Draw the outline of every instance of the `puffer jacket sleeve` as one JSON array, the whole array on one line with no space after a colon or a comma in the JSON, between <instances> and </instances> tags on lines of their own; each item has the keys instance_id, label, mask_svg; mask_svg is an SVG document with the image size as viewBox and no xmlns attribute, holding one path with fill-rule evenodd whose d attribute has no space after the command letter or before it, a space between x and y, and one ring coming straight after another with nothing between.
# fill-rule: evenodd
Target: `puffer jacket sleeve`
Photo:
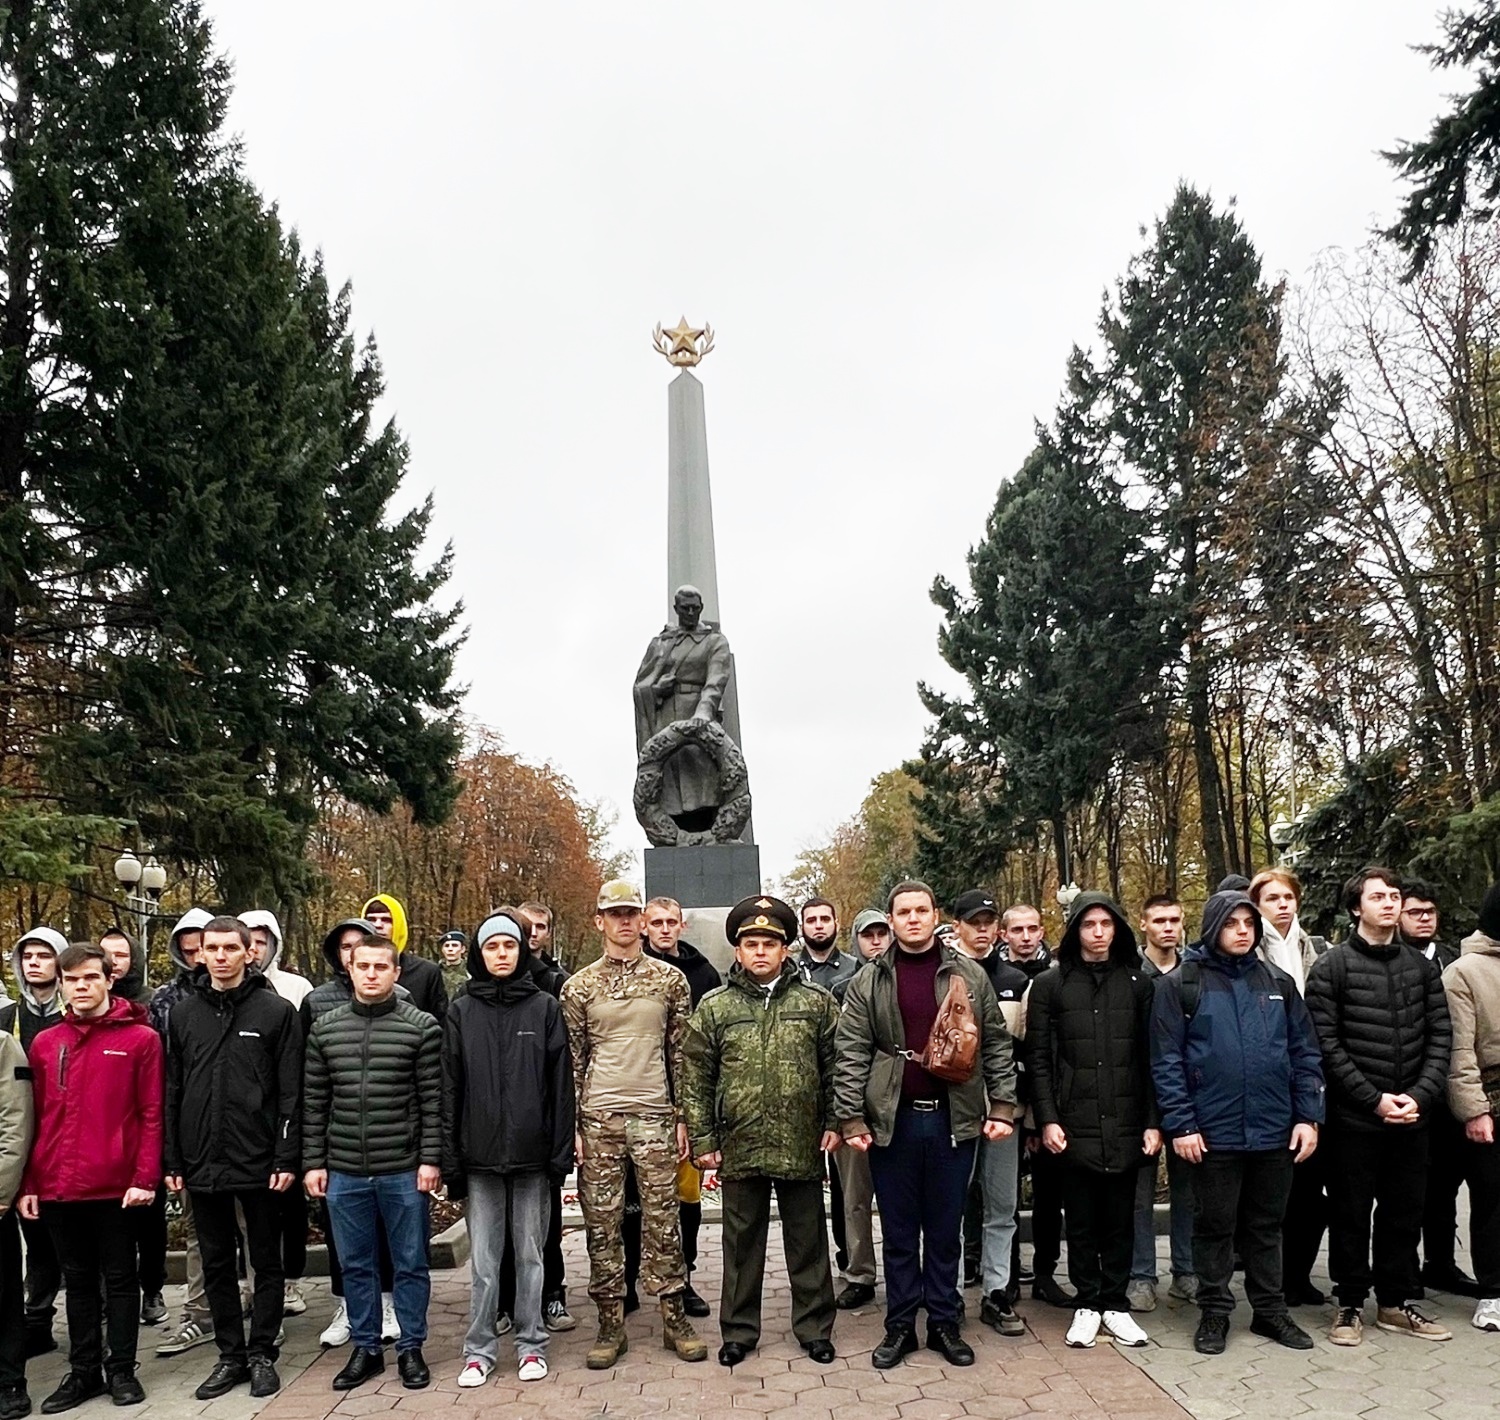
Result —
<instances>
[{"instance_id":1,"label":"puffer jacket sleeve","mask_svg":"<svg viewBox=\"0 0 1500 1420\"><path fill-rule=\"evenodd\" d=\"M1060 1122L1057 1099L1054 1051L1054 1024L1052 1018L1052 1001L1061 981L1058 968L1051 968L1034 979L1026 995L1027 1020L1025 1046L1028 1079L1036 1123L1040 1128Z\"/></svg>"},{"instance_id":2,"label":"puffer jacket sleeve","mask_svg":"<svg viewBox=\"0 0 1500 1420\"><path fill-rule=\"evenodd\" d=\"M684 1072L679 1098L682 1116L688 1132L690 1156L694 1158L719 1151L723 1142L717 1138L715 1111L718 1084L719 1050L713 1000L704 998L688 1020L683 1048Z\"/></svg>"},{"instance_id":3,"label":"puffer jacket sleeve","mask_svg":"<svg viewBox=\"0 0 1500 1420\"><path fill-rule=\"evenodd\" d=\"M1380 1101L1380 1092L1360 1071L1341 1039L1342 1005L1335 983L1335 965L1338 953L1350 950L1341 945L1318 957L1307 979L1306 1001L1316 1032L1323 1059L1324 1079L1355 1107L1374 1113Z\"/></svg>"},{"instance_id":4,"label":"puffer jacket sleeve","mask_svg":"<svg viewBox=\"0 0 1500 1420\"><path fill-rule=\"evenodd\" d=\"M1145 1106L1145 1128L1160 1129L1160 1118L1151 1062L1151 1027L1155 990L1152 980L1141 974L1134 982L1136 1001L1136 1017L1140 1086Z\"/></svg>"},{"instance_id":5,"label":"puffer jacket sleeve","mask_svg":"<svg viewBox=\"0 0 1500 1420\"><path fill-rule=\"evenodd\" d=\"M1424 974L1426 1034L1426 1046L1419 1078L1409 1093L1418 1101L1421 1115L1425 1117L1445 1098L1452 1046L1452 1024L1441 975L1437 963L1421 958Z\"/></svg>"},{"instance_id":6,"label":"puffer jacket sleeve","mask_svg":"<svg viewBox=\"0 0 1500 1420\"><path fill-rule=\"evenodd\" d=\"M823 1002L824 1014L818 1035L819 1103L822 1132L838 1132L839 1125L835 1099L835 1077L837 1057L837 1035L840 1013L837 1001L831 995Z\"/></svg>"},{"instance_id":7,"label":"puffer jacket sleeve","mask_svg":"<svg viewBox=\"0 0 1500 1420\"><path fill-rule=\"evenodd\" d=\"M849 983L836 1031L835 1099L834 1107L844 1139L871 1133L865 1117L865 1093L876 1047L871 998L876 971L867 970L858 973Z\"/></svg>"},{"instance_id":8,"label":"puffer jacket sleeve","mask_svg":"<svg viewBox=\"0 0 1500 1420\"><path fill-rule=\"evenodd\" d=\"M25 1053L16 1037L0 1034L0 1217L6 1213L17 1196L33 1138L34 1120L32 1078Z\"/></svg>"},{"instance_id":9,"label":"puffer jacket sleeve","mask_svg":"<svg viewBox=\"0 0 1500 1420\"><path fill-rule=\"evenodd\" d=\"M274 1152L274 1172L297 1173L301 1156L302 1083L303 1069L303 1038L300 1016L288 1002L282 1016L277 1055L278 1117L276 1145Z\"/></svg>"},{"instance_id":10,"label":"puffer jacket sleeve","mask_svg":"<svg viewBox=\"0 0 1500 1420\"><path fill-rule=\"evenodd\" d=\"M1326 1094L1323 1070L1323 1059L1313 1021L1305 1001L1296 991L1292 978L1283 976L1287 1021L1287 1032L1292 1074L1291 1083L1293 1118L1296 1123L1323 1124L1326 1114Z\"/></svg>"},{"instance_id":11,"label":"puffer jacket sleeve","mask_svg":"<svg viewBox=\"0 0 1500 1420\"><path fill-rule=\"evenodd\" d=\"M1195 1103L1188 1086L1186 1066L1186 1053L1189 1024L1183 1010L1179 969L1155 982L1151 1024L1151 1068L1163 1130L1173 1139L1197 1133L1199 1129Z\"/></svg>"},{"instance_id":12,"label":"puffer jacket sleeve","mask_svg":"<svg viewBox=\"0 0 1500 1420\"><path fill-rule=\"evenodd\" d=\"M549 1172L553 1181L560 1184L575 1163L576 1106L569 1039L560 1008L554 998L548 1000L546 1043L546 1077L552 1108L551 1114L553 1145Z\"/></svg>"},{"instance_id":13,"label":"puffer jacket sleeve","mask_svg":"<svg viewBox=\"0 0 1500 1420\"><path fill-rule=\"evenodd\" d=\"M318 1021L310 1031L305 1054L302 1117L302 1164L305 1171L323 1170L327 1167L327 1139L331 1100L331 1080L323 1044L325 1030Z\"/></svg>"},{"instance_id":14,"label":"puffer jacket sleeve","mask_svg":"<svg viewBox=\"0 0 1500 1420\"><path fill-rule=\"evenodd\" d=\"M996 994L988 978L982 972L976 973L979 979L967 981L975 1005L981 1033L981 1059L987 1098L987 1115L989 1119L1010 1122L1016 1114L1018 1100L1013 1038L1005 1023Z\"/></svg>"},{"instance_id":15,"label":"puffer jacket sleeve","mask_svg":"<svg viewBox=\"0 0 1500 1420\"><path fill-rule=\"evenodd\" d=\"M422 1012L424 1017L415 1065L418 1109L420 1113L419 1148L419 1164L441 1168L442 1138L441 1028L435 1018Z\"/></svg>"},{"instance_id":16,"label":"puffer jacket sleeve","mask_svg":"<svg viewBox=\"0 0 1500 1420\"><path fill-rule=\"evenodd\" d=\"M442 1140L440 1166L448 1196L454 1199L463 1199L467 1193L465 1169L462 1152L462 1116L466 1073L463 1050L462 1022L463 1014L455 1002L448 1012L442 1025L441 1068L441 1098Z\"/></svg>"}]
</instances>

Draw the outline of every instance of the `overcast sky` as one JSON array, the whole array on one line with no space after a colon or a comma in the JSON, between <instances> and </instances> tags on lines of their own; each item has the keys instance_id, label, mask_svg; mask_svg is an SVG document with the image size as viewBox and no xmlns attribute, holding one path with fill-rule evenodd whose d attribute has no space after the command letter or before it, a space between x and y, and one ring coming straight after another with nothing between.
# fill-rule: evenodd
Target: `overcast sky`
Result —
<instances>
[{"instance_id":1,"label":"overcast sky","mask_svg":"<svg viewBox=\"0 0 1500 1420\"><path fill-rule=\"evenodd\" d=\"M1324 247L1354 245L1393 214L1399 192L1378 150L1425 131L1452 76L1435 76L1409 45L1436 37L1436 9L1421 0L1260 0L1259 4L1091 3L562 4L357 0L207 0L237 78L231 117L256 182L355 292L356 321L379 339L394 413L412 446L411 493L436 493L435 537L452 542L471 635L460 663L470 713L620 812L619 844L644 846L629 805L635 761L630 683L648 640L665 621L666 364L648 342L655 322L711 321L719 343L697 372L705 385L723 623L735 652L757 830L768 880L856 807L871 777L917 751L925 724L915 682L945 679L927 587L939 570L958 580L996 494L1055 405L1070 345L1090 341L1102 297L1182 178L1231 199L1273 272L1297 278Z\"/></svg>"}]
</instances>

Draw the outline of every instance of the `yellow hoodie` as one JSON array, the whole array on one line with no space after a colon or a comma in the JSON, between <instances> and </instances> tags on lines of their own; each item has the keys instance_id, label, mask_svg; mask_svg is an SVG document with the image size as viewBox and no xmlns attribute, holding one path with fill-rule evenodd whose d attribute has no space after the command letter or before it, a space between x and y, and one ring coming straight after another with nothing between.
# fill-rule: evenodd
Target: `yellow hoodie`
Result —
<instances>
[{"instance_id":1,"label":"yellow hoodie","mask_svg":"<svg viewBox=\"0 0 1500 1420\"><path fill-rule=\"evenodd\" d=\"M392 917L391 938L399 952L405 952L408 940L408 927L407 918L402 903L391 895L379 894L367 901L361 909L361 917L367 917L371 907L377 904L383 905Z\"/></svg>"}]
</instances>

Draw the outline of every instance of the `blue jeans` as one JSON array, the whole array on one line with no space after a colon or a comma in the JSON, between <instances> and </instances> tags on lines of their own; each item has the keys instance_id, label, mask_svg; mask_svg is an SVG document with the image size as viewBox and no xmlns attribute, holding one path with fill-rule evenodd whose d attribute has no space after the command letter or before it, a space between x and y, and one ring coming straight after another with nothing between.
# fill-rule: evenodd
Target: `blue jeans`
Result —
<instances>
[{"instance_id":1,"label":"blue jeans","mask_svg":"<svg viewBox=\"0 0 1500 1420\"><path fill-rule=\"evenodd\" d=\"M383 1225L393 1264L393 1300L401 1333L397 1353L418 1348L426 1341L430 1282L427 1253L428 1231L428 1197L416 1189L416 1172L365 1177L328 1171L327 1201L343 1272L344 1290L353 1346L374 1351L381 1350L381 1294L378 1270L378 1223Z\"/></svg>"},{"instance_id":2,"label":"blue jeans","mask_svg":"<svg viewBox=\"0 0 1500 1420\"><path fill-rule=\"evenodd\" d=\"M982 1288L986 1294L1005 1290L1009 1284L1013 1242L1017 1229L1017 1208L1019 1189L1019 1131L999 1140L980 1139L976 1173L983 1198L983 1216L981 1262Z\"/></svg>"},{"instance_id":3,"label":"blue jeans","mask_svg":"<svg viewBox=\"0 0 1500 1420\"><path fill-rule=\"evenodd\" d=\"M887 1296L887 1327L914 1327L918 1308L925 1308L929 1323L957 1323L964 1206L975 1160L977 1139L953 1144L948 1106L921 1112L903 1103L898 1109L891 1143L869 1149L871 1173L882 1222L882 1248Z\"/></svg>"},{"instance_id":4,"label":"blue jeans","mask_svg":"<svg viewBox=\"0 0 1500 1420\"><path fill-rule=\"evenodd\" d=\"M1193 1274L1194 1195L1191 1166L1176 1156L1168 1141L1164 1146L1167 1157L1170 1223L1169 1228L1170 1266L1173 1279ZM1137 1183L1133 1257L1130 1277L1132 1281L1145 1280L1155 1283L1158 1278L1154 1209L1156 1169L1149 1165L1140 1169Z\"/></svg>"}]
</instances>

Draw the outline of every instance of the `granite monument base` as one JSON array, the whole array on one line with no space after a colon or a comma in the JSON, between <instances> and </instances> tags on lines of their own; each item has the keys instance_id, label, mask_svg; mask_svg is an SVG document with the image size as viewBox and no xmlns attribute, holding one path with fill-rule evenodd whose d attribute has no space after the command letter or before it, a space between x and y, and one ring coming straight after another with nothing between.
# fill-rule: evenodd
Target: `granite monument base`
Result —
<instances>
[{"instance_id":1,"label":"granite monument base","mask_svg":"<svg viewBox=\"0 0 1500 1420\"><path fill-rule=\"evenodd\" d=\"M660 896L674 898L685 908L727 907L761 890L759 852L755 844L736 842L707 844L688 847L652 847L645 850L645 890L648 898Z\"/></svg>"}]
</instances>

